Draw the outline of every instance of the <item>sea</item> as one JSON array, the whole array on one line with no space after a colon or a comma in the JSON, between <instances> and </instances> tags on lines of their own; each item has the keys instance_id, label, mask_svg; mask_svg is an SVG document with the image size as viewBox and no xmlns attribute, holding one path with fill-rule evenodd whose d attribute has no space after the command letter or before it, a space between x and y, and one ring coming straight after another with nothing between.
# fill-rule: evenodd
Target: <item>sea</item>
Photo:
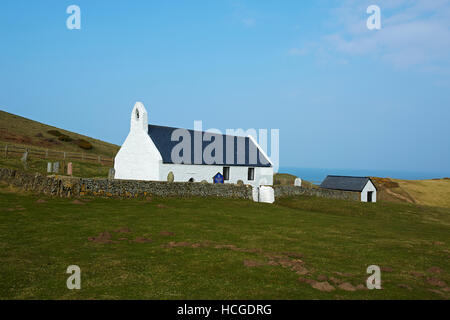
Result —
<instances>
[{"instance_id":1,"label":"sea","mask_svg":"<svg viewBox=\"0 0 450 320\"><path fill-rule=\"evenodd\" d=\"M286 173L294 175L315 184L319 184L324 180L327 175L359 176L369 176L408 180L414 180L437 179L448 177L450 177L450 172L446 173L421 172L405 171L383 170L375 170L369 169L365 170L359 169L358 170L352 169L342 169L320 168L309 168L287 167L280 167L278 171L280 173Z\"/></svg>"}]
</instances>

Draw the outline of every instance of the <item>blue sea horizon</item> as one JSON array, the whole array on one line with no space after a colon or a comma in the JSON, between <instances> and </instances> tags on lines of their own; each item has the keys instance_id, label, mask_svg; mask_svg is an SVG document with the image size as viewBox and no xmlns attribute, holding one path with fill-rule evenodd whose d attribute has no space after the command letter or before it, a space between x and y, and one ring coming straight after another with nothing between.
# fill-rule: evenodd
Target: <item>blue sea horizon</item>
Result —
<instances>
[{"instance_id":1,"label":"blue sea horizon","mask_svg":"<svg viewBox=\"0 0 450 320\"><path fill-rule=\"evenodd\" d=\"M385 170L343 169L321 168L309 168L287 167L280 167L278 171L280 173L286 173L291 174L316 184L320 184L324 180L327 175L363 176L370 176L388 178L407 180L418 180L437 179L449 177L450 173L444 174L446 173L420 172L405 171Z\"/></svg>"}]
</instances>

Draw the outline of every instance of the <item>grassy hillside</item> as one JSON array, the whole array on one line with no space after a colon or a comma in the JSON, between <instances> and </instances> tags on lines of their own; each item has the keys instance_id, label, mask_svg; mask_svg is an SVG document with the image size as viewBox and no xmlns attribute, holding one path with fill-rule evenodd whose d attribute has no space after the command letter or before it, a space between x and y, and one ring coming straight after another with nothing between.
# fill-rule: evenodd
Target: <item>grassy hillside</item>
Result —
<instances>
[{"instance_id":1,"label":"grassy hillside","mask_svg":"<svg viewBox=\"0 0 450 320\"><path fill-rule=\"evenodd\" d=\"M280 200L274 205L263 204L242 200L208 199L163 199L129 200L89 198L70 199L18 194L0 187L0 299L272 299L450 299L450 209L429 208L408 204L382 203L368 204L308 197L301 197ZM371 264L380 265L383 290L368 290L363 288L367 278L366 269ZM66 268L74 264L81 268L81 290L68 290Z\"/></svg>"},{"instance_id":2,"label":"grassy hillside","mask_svg":"<svg viewBox=\"0 0 450 320\"><path fill-rule=\"evenodd\" d=\"M110 167L96 163L73 161L71 160L73 167L73 176L77 177L92 178L104 178L108 177L108 173ZM17 158L7 158L9 159L0 158L0 167L35 173L39 173L43 175L47 175L47 160L36 159L32 159L28 160L27 165L27 169L25 170L21 161ZM63 166L67 165L68 161L60 161L61 169L60 174L63 174L62 169Z\"/></svg>"},{"instance_id":3,"label":"grassy hillside","mask_svg":"<svg viewBox=\"0 0 450 320\"><path fill-rule=\"evenodd\" d=\"M42 148L62 151L102 155L113 158L119 149L119 146L68 131L44 124L25 118L12 114L0 110L0 143L4 144L8 143L36 148ZM92 145L92 149L88 150L80 148L78 144L79 140L84 140ZM61 136L55 135L56 131L70 138L60 138Z\"/></svg>"},{"instance_id":4,"label":"grassy hillside","mask_svg":"<svg viewBox=\"0 0 450 320\"><path fill-rule=\"evenodd\" d=\"M297 177L293 175L284 173L275 173L273 179L274 185L294 185L294 182ZM302 185L303 187L312 188L317 188L317 186L313 184L312 183L302 179Z\"/></svg>"},{"instance_id":5,"label":"grassy hillside","mask_svg":"<svg viewBox=\"0 0 450 320\"><path fill-rule=\"evenodd\" d=\"M372 178L376 185L378 190L378 200L413 203L423 205L445 207L450 208L450 179L420 180L402 180L386 178Z\"/></svg>"}]
</instances>

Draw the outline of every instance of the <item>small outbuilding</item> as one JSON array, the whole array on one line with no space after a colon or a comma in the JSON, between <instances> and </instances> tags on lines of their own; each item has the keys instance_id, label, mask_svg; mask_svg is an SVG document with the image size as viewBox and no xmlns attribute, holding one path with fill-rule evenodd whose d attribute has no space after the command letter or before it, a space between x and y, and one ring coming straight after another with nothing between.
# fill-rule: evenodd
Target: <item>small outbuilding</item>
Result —
<instances>
[{"instance_id":1,"label":"small outbuilding","mask_svg":"<svg viewBox=\"0 0 450 320\"><path fill-rule=\"evenodd\" d=\"M333 175L328 175L319 187L326 189L338 190L356 192L360 193L362 202L376 202L376 196L377 190L372 180L368 177L339 176Z\"/></svg>"}]
</instances>

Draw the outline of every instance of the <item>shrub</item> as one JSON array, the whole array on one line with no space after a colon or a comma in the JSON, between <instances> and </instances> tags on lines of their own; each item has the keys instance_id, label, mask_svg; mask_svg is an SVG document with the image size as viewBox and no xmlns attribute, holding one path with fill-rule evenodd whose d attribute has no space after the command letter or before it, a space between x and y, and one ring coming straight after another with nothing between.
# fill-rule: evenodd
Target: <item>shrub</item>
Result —
<instances>
[{"instance_id":1,"label":"shrub","mask_svg":"<svg viewBox=\"0 0 450 320\"><path fill-rule=\"evenodd\" d=\"M81 139L77 141L77 145L81 148L87 150L91 150L93 147L91 143L85 140Z\"/></svg>"},{"instance_id":2,"label":"shrub","mask_svg":"<svg viewBox=\"0 0 450 320\"><path fill-rule=\"evenodd\" d=\"M174 182L174 176L173 172L169 172L168 176L167 177L167 181L170 182Z\"/></svg>"},{"instance_id":3,"label":"shrub","mask_svg":"<svg viewBox=\"0 0 450 320\"><path fill-rule=\"evenodd\" d=\"M238 180L237 183L238 186L243 186L244 184L245 183L241 180Z\"/></svg>"},{"instance_id":4,"label":"shrub","mask_svg":"<svg viewBox=\"0 0 450 320\"><path fill-rule=\"evenodd\" d=\"M55 136L59 137L63 134L57 130L50 130L46 132L48 133Z\"/></svg>"},{"instance_id":5,"label":"shrub","mask_svg":"<svg viewBox=\"0 0 450 320\"><path fill-rule=\"evenodd\" d=\"M60 137L59 135L58 140L66 142L69 142L73 140L73 139L68 136L64 134L60 134Z\"/></svg>"}]
</instances>

